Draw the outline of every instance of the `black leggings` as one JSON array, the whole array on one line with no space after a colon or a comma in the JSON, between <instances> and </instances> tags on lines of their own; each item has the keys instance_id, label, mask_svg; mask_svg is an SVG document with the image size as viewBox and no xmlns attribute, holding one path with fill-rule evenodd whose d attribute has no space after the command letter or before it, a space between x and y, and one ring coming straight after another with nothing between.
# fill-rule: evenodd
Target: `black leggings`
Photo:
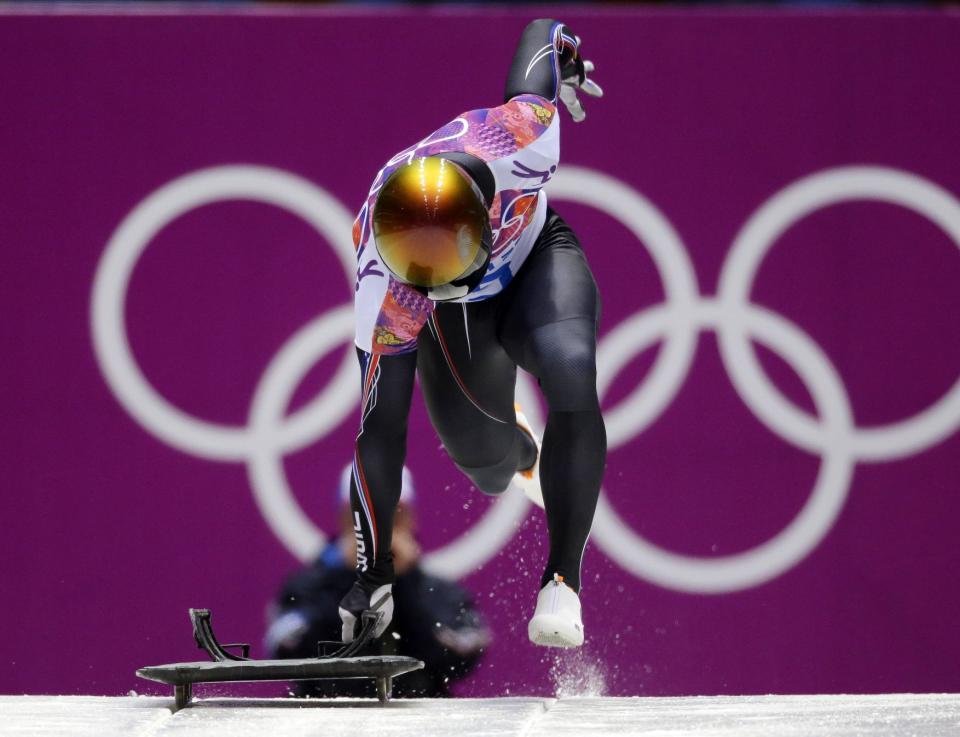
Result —
<instances>
[{"instance_id":1,"label":"black leggings","mask_svg":"<svg viewBox=\"0 0 960 737\"><path fill-rule=\"evenodd\" d=\"M529 442L515 423L514 396L517 365L536 377L550 408L543 438L540 474L550 537L550 553L541 586L558 572L573 589L579 591L581 559L594 515L605 464L606 436L597 396L595 362L599 298L596 285L575 235L559 216L549 210L546 224L530 256L503 293L476 303L440 303L418 339L417 367L429 415L449 455L478 488L493 495L506 489L515 472L529 463Z\"/></svg>"}]
</instances>

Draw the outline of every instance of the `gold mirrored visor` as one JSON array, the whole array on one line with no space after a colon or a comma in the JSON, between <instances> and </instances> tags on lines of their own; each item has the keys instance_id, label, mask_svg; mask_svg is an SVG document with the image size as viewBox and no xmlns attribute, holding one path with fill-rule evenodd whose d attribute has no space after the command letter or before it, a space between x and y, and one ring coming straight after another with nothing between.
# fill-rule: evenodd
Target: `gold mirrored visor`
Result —
<instances>
[{"instance_id":1,"label":"gold mirrored visor","mask_svg":"<svg viewBox=\"0 0 960 737\"><path fill-rule=\"evenodd\" d=\"M401 167L390 175L378 195L372 218L373 234L377 249L384 264L397 278L411 285L427 288L448 284L468 274L485 261L487 247L482 236L489 220L482 196L476 186L458 166L444 159L424 157Z\"/></svg>"}]
</instances>

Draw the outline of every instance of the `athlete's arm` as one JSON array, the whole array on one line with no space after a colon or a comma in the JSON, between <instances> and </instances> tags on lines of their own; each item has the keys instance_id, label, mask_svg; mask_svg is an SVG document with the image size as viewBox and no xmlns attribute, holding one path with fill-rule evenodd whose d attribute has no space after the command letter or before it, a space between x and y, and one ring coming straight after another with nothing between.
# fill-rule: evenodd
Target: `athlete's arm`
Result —
<instances>
[{"instance_id":1,"label":"athlete's arm","mask_svg":"<svg viewBox=\"0 0 960 737\"><path fill-rule=\"evenodd\" d=\"M579 58L577 37L563 24L551 19L539 19L530 23L523 32L507 78L504 98L505 102L520 94L534 94L556 103L561 83L570 66Z\"/></svg>"},{"instance_id":2,"label":"athlete's arm","mask_svg":"<svg viewBox=\"0 0 960 737\"><path fill-rule=\"evenodd\" d=\"M407 422L416 367L416 340L420 329L433 309L433 303L413 289L393 280L381 264L370 233L361 247L361 236L355 233L358 250L358 272L355 294L355 341L360 362L362 394L360 426L356 441L351 477L351 509L357 546L356 582L340 603L339 611L343 625L343 641L352 641L362 626L362 612L375 607L381 615L372 635L379 637L389 624L392 616L391 584L395 581L391 548L393 519L401 488L402 471L406 450Z\"/></svg>"},{"instance_id":3,"label":"athlete's arm","mask_svg":"<svg viewBox=\"0 0 960 737\"><path fill-rule=\"evenodd\" d=\"M565 24L551 19L540 19L532 22L525 28L513 60L505 87L505 102L520 94L534 94L549 100L555 104L562 100L575 122L584 120L585 113L576 93L581 90L594 97L602 96L603 90L586 75L593 71L593 64L580 58L580 38L575 36Z\"/></svg>"},{"instance_id":4,"label":"athlete's arm","mask_svg":"<svg viewBox=\"0 0 960 737\"><path fill-rule=\"evenodd\" d=\"M416 351L397 355L371 354L357 347L361 368L363 394L360 427L356 441L351 488L351 506L357 543L357 579L361 586L369 592L380 586L393 583L394 575L391 547L393 517L400 497L402 472L405 459L408 417L416 368Z\"/></svg>"}]
</instances>

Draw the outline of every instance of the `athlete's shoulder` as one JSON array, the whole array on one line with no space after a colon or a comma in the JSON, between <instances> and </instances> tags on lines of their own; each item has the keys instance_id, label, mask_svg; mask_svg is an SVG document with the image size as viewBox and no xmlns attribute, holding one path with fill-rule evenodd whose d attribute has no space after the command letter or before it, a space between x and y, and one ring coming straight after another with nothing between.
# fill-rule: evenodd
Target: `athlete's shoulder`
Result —
<instances>
[{"instance_id":1,"label":"athlete's shoulder","mask_svg":"<svg viewBox=\"0 0 960 737\"><path fill-rule=\"evenodd\" d=\"M505 103L496 107L475 109L462 113L414 146L397 155L388 164L388 168L400 161L405 163L417 158L452 152L467 152L487 162L509 156L533 144L547 133L558 120L556 106L545 98L534 94L522 94L512 98Z\"/></svg>"},{"instance_id":2,"label":"athlete's shoulder","mask_svg":"<svg viewBox=\"0 0 960 737\"><path fill-rule=\"evenodd\" d=\"M515 117L520 116L525 120L532 121L539 125L547 127L552 123L557 111L556 107L550 100L535 94L525 93L514 97L496 108L491 108L490 112L504 117L505 125L513 126Z\"/></svg>"},{"instance_id":3,"label":"athlete's shoulder","mask_svg":"<svg viewBox=\"0 0 960 737\"><path fill-rule=\"evenodd\" d=\"M525 94L514 97L500 106L469 111L456 118L464 123L464 129L457 141L462 150L488 161L512 155L519 150L531 145L546 133L556 119L556 108L548 99L532 94Z\"/></svg>"}]
</instances>

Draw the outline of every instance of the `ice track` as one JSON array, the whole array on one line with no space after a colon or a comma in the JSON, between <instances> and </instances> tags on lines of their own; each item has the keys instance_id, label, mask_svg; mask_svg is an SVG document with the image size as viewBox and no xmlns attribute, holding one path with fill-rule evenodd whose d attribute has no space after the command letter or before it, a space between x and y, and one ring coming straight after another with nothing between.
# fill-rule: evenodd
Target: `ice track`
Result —
<instances>
[{"instance_id":1,"label":"ice track","mask_svg":"<svg viewBox=\"0 0 960 737\"><path fill-rule=\"evenodd\" d=\"M408 737L467 735L474 737L556 737L580 735L683 737L960 737L960 695L925 694L921 695L696 697L673 698L513 698L446 700L397 700L382 708L375 701L202 698L187 709L171 714L172 698L149 697L0 696L0 733L7 737L26 735L69 735L79 737L247 736Z\"/></svg>"}]
</instances>

